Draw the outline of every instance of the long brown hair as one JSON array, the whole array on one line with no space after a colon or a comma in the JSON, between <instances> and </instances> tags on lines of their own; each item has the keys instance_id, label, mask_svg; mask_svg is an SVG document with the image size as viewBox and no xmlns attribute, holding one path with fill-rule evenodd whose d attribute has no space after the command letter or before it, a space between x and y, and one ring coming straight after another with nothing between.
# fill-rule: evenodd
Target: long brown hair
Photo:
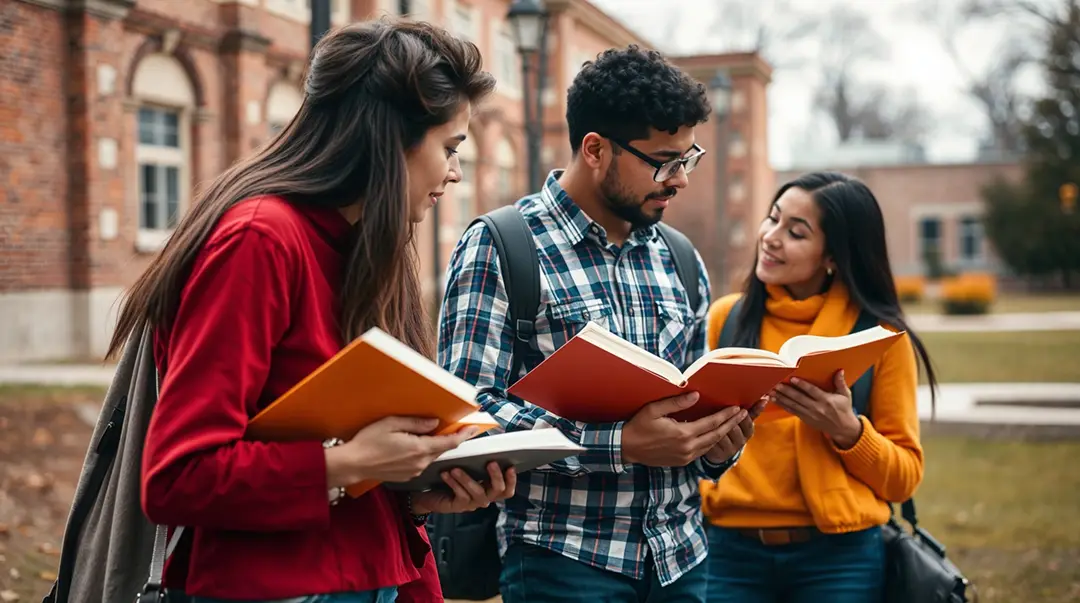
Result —
<instances>
[{"instance_id":1,"label":"long brown hair","mask_svg":"<svg viewBox=\"0 0 1080 603\"><path fill-rule=\"evenodd\" d=\"M129 336L148 324L155 328L169 328L176 312L182 288L198 253L222 215L242 200L262 195L276 195L296 204L338 208L360 203L360 217L351 234L340 295L340 328L346 343L375 325L431 358L434 346L418 276L418 259L408 210L406 152L421 142L428 129L449 122L467 101L475 104L494 89L495 79L483 70L478 47L429 24L388 18L353 24L327 33L314 48L305 83L303 103L293 120L266 147L226 170L199 196L162 251L129 290L107 353L110 357L120 350Z\"/></svg>"}]
</instances>

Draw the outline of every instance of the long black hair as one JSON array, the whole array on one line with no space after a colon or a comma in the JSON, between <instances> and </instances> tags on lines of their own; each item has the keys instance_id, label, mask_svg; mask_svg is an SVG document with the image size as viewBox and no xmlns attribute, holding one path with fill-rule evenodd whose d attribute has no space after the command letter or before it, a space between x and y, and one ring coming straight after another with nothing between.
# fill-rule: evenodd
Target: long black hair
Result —
<instances>
[{"instance_id":1,"label":"long black hair","mask_svg":"<svg viewBox=\"0 0 1080 603\"><path fill-rule=\"evenodd\" d=\"M924 345L905 319L898 297L887 251L884 220L876 197L863 182L837 172L812 172L781 185L773 200L774 204L788 189L797 188L807 192L814 200L821 214L822 228L825 238L825 253L832 258L836 266L835 275L847 287L851 299L862 309L870 313L880 322L907 333L913 344L931 387L932 402L936 400L937 379L928 353ZM760 343L760 328L766 311L767 289L754 270L761 248L756 248L754 263L744 286L744 299L736 323L733 346L757 348Z\"/></svg>"}]
</instances>

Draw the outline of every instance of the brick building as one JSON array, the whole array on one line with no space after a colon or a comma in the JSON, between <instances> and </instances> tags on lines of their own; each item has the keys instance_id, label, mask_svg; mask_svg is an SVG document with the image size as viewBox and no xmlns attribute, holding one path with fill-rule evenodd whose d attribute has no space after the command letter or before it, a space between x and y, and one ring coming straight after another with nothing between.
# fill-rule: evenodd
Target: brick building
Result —
<instances>
[{"instance_id":1,"label":"brick building","mask_svg":"<svg viewBox=\"0 0 1080 603\"><path fill-rule=\"evenodd\" d=\"M961 271L987 271L1002 275L1005 269L984 234L981 222L984 206L979 190L996 176L1019 182L1024 173L1020 163L1005 163L867 165L835 169L861 179L875 193L884 215L888 248L893 270L898 275L926 274L925 255L929 249L935 250L946 268ZM777 186L797 176L801 171L776 172Z\"/></svg>"},{"instance_id":2,"label":"brick building","mask_svg":"<svg viewBox=\"0 0 1080 603\"><path fill-rule=\"evenodd\" d=\"M255 148L289 120L301 102L299 85L309 46L309 2L305 0L0 0L0 317L0 362L100 356L106 346L121 294L162 244L200 185ZM406 10L413 17L439 23L477 43L500 84L497 95L479 111L461 155L465 178L439 203L438 226L429 218L421 228L419 241L427 294L437 293L446 259L462 228L474 215L521 196L526 185L520 62L505 17L510 0L332 0L333 24ZM719 68L729 71L734 84L731 118L722 133L730 153L716 153L717 130L712 123L698 130L698 141L715 157L727 157L722 172L730 200L723 211L758 213L772 190L765 145L765 94L770 69L755 54L678 58L706 83ZM585 0L546 0L551 16L543 150L544 170L563 165L570 159L564 118L566 89L582 63L605 48L644 41ZM720 226L727 224L717 210L717 162L707 160L691 178L691 185L671 207L671 221L695 238L715 275L722 254Z\"/></svg>"}]
</instances>

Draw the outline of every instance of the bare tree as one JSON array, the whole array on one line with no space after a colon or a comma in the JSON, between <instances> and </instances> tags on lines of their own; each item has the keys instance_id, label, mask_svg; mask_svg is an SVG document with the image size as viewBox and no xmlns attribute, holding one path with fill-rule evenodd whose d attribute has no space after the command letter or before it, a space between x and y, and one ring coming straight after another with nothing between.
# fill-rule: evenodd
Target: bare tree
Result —
<instances>
[{"instance_id":1,"label":"bare tree","mask_svg":"<svg viewBox=\"0 0 1080 603\"><path fill-rule=\"evenodd\" d=\"M1015 21L1016 16L1045 21L1053 18L1054 12L1033 0L965 0L962 4L940 0L917 0L914 13L924 22L936 28L940 42L961 75L963 91L979 106L988 123L981 148L999 155L1014 155L1024 152L1023 131L1023 118L1027 109L1027 100L1018 89L1018 81L1023 72L1036 58L1038 50L1038 36L1025 27L1025 20ZM1010 17L1010 31L995 54L998 58L981 72L974 71L964 59L958 44L965 27L971 24Z\"/></svg>"},{"instance_id":2,"label":"bare tree","mask_svg":"<svg viewBox=\"0 0 1080 603\"><path fill-rule=\"evenodd\" d=\"M866 14L854 11L847 7L834 7L822 22L819 35L820 49L818 62L822 77L815 94L815 106L826 115L835 128L840 142L846 142L855 138L899 140L912 143L919 142L929 132L930 124L928 110L911 91L899 91L881 84L865 82L858 77L856 72L859 67L887 57L887 42L872 26Z\"/></svg>"}]
</instances>

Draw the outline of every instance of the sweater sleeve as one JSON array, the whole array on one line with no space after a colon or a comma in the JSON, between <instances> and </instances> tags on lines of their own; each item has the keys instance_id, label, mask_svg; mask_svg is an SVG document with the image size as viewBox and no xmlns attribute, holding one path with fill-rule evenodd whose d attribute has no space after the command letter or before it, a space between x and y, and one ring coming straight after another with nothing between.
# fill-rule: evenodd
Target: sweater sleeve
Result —
<instances>
[{"instance_id":1,"label":"sweater sleeve","mask_svg":"<svg viewBox=\"0 0 1080 603\"><path fill-rule=\"evenodd\" d=\"M257 408L270 367L271 350L289 327L291 288L295 269L281 246L256 230L243 229L208 244L195 263L183 291L169 337L169 357L157 404L149 425L143 459L142 501L145 513L154 523L249 531L272 531L322 528L330 525L324 454L320 441L260 442L243 440L249 418Z\"/></svg>"},{"instance_id":2,"label":"sweater sleeve","mask_svg":"<svg viewBox=\"0 0 1080 603\"><path fill-rule=\"evenodd\" d=\"M919 438L920 427L917 406L917 365L914 349L908 336L904 335L882 357L875 369L870 401L870 419L862 415L863 432L856 444L848 450L842 450L833 445L848 472L869 486L880 498L893 503L903 502L914 494L923 477L924 463L923 452Z\"/></svg>"}]
</instances>

